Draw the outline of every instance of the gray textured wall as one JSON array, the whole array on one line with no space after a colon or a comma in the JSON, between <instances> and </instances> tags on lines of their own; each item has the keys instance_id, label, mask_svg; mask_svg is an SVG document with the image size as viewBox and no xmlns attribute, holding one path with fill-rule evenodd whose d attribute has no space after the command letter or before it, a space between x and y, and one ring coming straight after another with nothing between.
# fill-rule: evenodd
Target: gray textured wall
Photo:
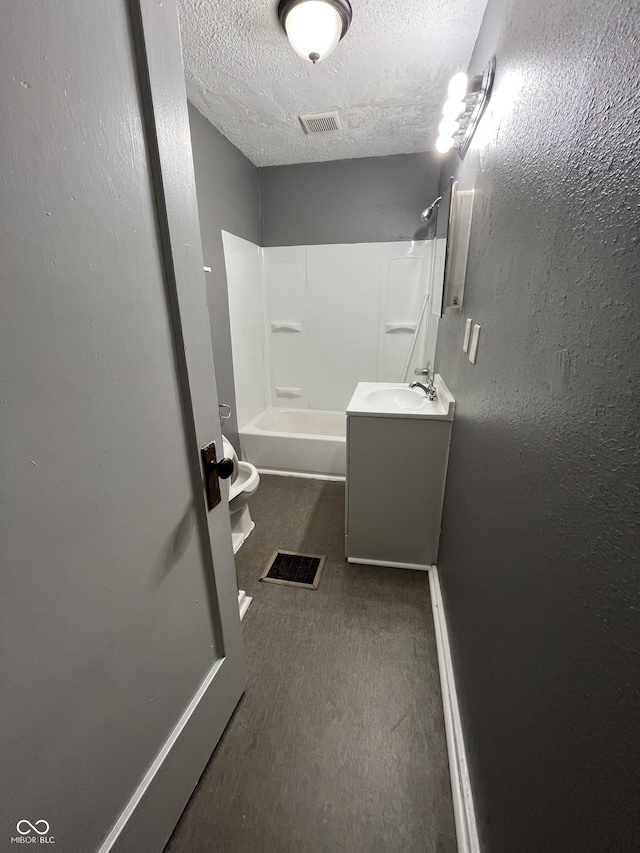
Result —
<instances>
[{"instance_id":1,"label":"gray textured wall","mask_svg":"<svg viewBox=\"0 0 640 853\"><path fill-rule=\"evenodd\" d=\"M440 173L440 159L432 153L423 153L260 168L259 172L262 212L262 240L264 246L373 242L423 238L427 235L420 221L420 212L436 197Z\"/></svg>"},{"instance_id":2,"label":"gray textured wall","mask_svg":"<svg viewBox=\"0 0 640 853\"><path fill-rule=\"evenodd\" d=\"M637 6L629 1L490 0L472 62L476 73L495 52L498 72L491 107L458 174L463 187L477 188L464 308L441 321L436 362L457 400L439 560L482 838L490 853L625 853L640 849L638 806L640 747L638 687L639 620L638 615L638 441L640 224L638 135L639 19ZM471 366L461 349L466 316L483 325L477 365ZM550 381L554 352L569 352L570 370L567 385Z\"/></svg>"},{"instance_id":3,"label":"gray textured wall","mask_svg":"<svg viewBox=\"0 0 640 853\"><path fill-rule=\"evenodd\" d=\"M205 265L211 267L212 272L206 274L209 309L216 377L219 400L232 406L232 419L223 423L223 430L238 449L237 424L226 273L221 233L222 229L260 245L260 201L257 168L189 103L189 114L204 261Z\"/></svg>"}]
</instances>

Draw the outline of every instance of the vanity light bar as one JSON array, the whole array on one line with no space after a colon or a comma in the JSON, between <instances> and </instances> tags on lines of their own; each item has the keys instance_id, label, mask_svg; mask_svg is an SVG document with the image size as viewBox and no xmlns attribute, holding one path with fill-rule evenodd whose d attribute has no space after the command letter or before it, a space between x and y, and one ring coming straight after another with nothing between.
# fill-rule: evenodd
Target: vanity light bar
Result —
<instances>
[{"instance_id":1,"label":"vanity light bar","mask_svg":"<svg viewBox=\"0 0 640 853\"><path fill-rule=\"evenodd\" d=\"M458 149L459 156L463 160L469 146L471 139L489 101L495 76L496 60L494 55L485 68L483 74L475 76L470 81L463 72L456 74L449 83L448 98L443 107L443 117L438 128L439 136L436 145L436 151L445 154L454 147Z\"/></svg>"}]
</instances>

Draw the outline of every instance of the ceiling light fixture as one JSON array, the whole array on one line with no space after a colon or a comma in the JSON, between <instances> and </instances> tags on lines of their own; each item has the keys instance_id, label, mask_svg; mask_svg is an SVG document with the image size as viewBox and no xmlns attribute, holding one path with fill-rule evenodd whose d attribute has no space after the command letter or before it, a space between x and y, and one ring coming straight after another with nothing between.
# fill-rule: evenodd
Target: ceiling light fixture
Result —
<instances>
[{"instance_id":1,"label":"ceiling light fixture","mask_svg":"<svg viewBox=\"0 0 640 853\"><path fill-rule=\"evenodd\" d=\"M436 145L436 151L445 154L455 146L463 160L473 135L489 100L495 75L496 59L494 55L485 68L483 74L473 77L470 82L463 72L454 75L448 86L448 99L443 106L443 116L438 129L439 135Z\"/></svg>"},{"instance_id":2,"label":"ceiling light fixture","mask_svg":"<svg viewBox=\"0 0 640 853\"><path fill-rule=\"evenodd\" d=\"M278 17L295 52L302 58L315 64L330 55L348 30L352 19L352 9L348 0L281 0L278 7Z\"/></svg>"}]
</instances>

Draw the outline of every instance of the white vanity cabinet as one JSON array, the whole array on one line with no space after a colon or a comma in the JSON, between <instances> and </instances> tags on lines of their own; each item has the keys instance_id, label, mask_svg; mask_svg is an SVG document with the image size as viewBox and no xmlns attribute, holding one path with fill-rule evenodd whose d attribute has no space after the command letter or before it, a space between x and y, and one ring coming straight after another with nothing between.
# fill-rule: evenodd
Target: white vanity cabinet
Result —
<instances>
[{"instance_id":1,"label":"white vanity cabinet","mask_svg":"<svg viewBox=\"0 0 640 853\"><path fill-rule=\"evenodd\" d=\"M421 389L409 389L408 385L377 383L359 383L347 409L346 554L348 562L418 569L425 569L436 563L438 548L449 448L455 404L441 377L435 376L437 399L429 402Z\"/></svg>"}]
</instances>

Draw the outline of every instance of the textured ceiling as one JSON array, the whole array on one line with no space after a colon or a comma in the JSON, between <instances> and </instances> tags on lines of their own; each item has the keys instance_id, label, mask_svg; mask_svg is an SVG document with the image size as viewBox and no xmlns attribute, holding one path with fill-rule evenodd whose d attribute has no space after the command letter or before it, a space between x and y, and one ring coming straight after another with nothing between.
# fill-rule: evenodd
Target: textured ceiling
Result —
<instances>
[{"instance_id":1,"label":"textured ceiling","mask_svg":"<svg viewBox=\"0 0 640 853\"><path fill-rule=\"evenodd\" d=\"M330 58L314 66L300 59L291 48L277 18L277 0L178 0L182 34L188 98L224 135L258 166L320 161L432 150L448 81L457 70L466 69L483 16L487 0L352 0L353 24ZM342 134L305 136L297 118L300 114L338 110L343 126Z\"/></svg>"}]
</instances>

